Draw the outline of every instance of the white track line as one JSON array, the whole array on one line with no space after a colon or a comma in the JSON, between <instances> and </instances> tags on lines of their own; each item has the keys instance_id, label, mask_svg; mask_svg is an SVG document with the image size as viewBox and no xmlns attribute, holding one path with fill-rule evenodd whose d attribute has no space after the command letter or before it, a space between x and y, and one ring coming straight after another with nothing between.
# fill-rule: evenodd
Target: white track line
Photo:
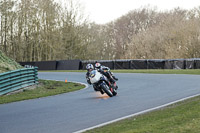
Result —
<instances>
[{"instance_id":1,"label":"white track line","mask_svg":"<svg viewBox=\"0 0 200 133\"><path fill-rule=\"evenodd\" d=\"M192 98L200 95L200 94L198 94L184 98L180 99L181 100L177 100L173 102L172 102L159 106L145 110L140 112L136 113L126 116L120 118L110 121L104 123L91 127L84 129L74 132L75 133L81 133L86 131L89 130L100 127L104 126L108 124L110 124L114 122L115 122L128 118L142 114L155 110L168 106L176 103L179 102Z\"/></svg>"}]
</instances>

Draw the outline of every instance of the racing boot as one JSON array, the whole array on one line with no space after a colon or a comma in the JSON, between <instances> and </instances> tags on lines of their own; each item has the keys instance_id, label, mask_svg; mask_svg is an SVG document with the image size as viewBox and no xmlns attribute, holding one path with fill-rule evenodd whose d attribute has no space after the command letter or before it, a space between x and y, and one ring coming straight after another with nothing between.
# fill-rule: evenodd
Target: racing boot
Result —
<instances>
[{"instance_id":1,"label":"racing boot","mask_svg":"<svg viewBox=\"0 0 200 133\"><path fill-rule=\"evenodd\" d=\"M112 76L115 81L119 81L117 80L119 79L114 76Z\"/></svg>"},{"instance_id":2,"label":"racing boot","mask_svg":"<svg viewBox=\"0 0 200 133\"><path fill-rule=\"evenodd\" d=\"M113 85L116 91L118 88L118 87L115 82L114 85Z\"/></svg>"}]
</instances>

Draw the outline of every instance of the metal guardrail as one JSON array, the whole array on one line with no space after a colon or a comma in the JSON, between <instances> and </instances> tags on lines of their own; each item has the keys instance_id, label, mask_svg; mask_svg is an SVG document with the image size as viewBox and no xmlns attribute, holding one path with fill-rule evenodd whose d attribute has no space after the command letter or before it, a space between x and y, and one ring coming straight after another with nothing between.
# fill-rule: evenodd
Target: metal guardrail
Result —
<instances>
[{"instance_id":1,"label":"metal guardrail","mask_svg":"<svg viewBox=\"0 0 200 133\"><path fill-rule=\"evenodd\" d=\"M190 59L132 59L122 60L124 59L116 60L66 60L48 61L28 62L18 62L23 66L29 65L33 66L37 66L38 68L38 70L85 70L87 64L95 64L95 62L98 62L105 66L109 67L111 69L200 69L200 58L192 58Z\"/></svg>"},{"instance_id":2,"label":"metal guardrail","mask_svg":"<svg viewBox=\"0 0 200 133\"><path fill-rule=\"evenodd\" d=\"M37 82L38 84L38 69L37 67L33 67L31 68L25 68L16 70L3 73L0 74L0 95L2 95L19 89L36 84Z\"/></svg>"}]
</instances>

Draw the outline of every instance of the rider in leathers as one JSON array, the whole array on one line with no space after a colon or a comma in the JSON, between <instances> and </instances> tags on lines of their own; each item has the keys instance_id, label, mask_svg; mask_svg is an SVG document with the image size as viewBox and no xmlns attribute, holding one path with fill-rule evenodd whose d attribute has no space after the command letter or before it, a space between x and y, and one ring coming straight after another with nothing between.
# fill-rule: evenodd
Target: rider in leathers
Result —
<instances>
[{"instance_id":1,"label":"rider in leathers","mask_svg":"<svg viewBox=\"0 0 200 133\"><path fill-rule=\"evenodd\" d=\"M96 61L95 68L97 71L98 69L98 72L102 73L104 75L108 78L111 83L115 84L115 81L119 80L111 73L111 72L109 67L104 66L97 62Z\"/></svg>"},{"instance_id":2,"label":"rider in leathers","mask_svg":"<svg viewBox=\"0 0 200 133\"><path fill-rule=\"evenodd\" d=\"M91 71L95 69L94 68L92 64L87 64L86 69L87 69L86 78L86 79L89 85L90 84L91 86L91 83L89 77ZM102 95L103 94L105 93L100 89L94 84L93 83L93 87L95 91L100 91Z\"/></svg>"},{"instance_id":3,"label":"rider in leathers","mask_svg":"<svg viewBox=\"0 0 200 133\"><path fill-rule=\"evenodd\" d=\"M86 79L89 85L90 84L91 86L91 83L89 77L91 71L95 69L94 68L92 64L87 64L86 68L87 72L86 75Z\"/></svg>"},{"instance_id":4,"label":"rider in leathers","mask_svg":"<svg viewBox=\"0 0 200 133\"><path fill-rule=\"evenodd\" d=\"M115 83L115 79L117 81L118 80L115 76L114 77L110 71L110 68L109 67L101 66L101 64L100 63L96 63L95 65L95 69L107 77L109 80L111 82L116 85ZM86 68L87 70L86 77L88 84L92 85L91 84L89 77L91 71L94 70L94 68L92 64L87 64ZM95 91L100 91L103 95L104 92L100 90L99 90L97 86L93 85L93 87ZM117 86L116 89L118 88Z\"/></svg>"}]
</instances>

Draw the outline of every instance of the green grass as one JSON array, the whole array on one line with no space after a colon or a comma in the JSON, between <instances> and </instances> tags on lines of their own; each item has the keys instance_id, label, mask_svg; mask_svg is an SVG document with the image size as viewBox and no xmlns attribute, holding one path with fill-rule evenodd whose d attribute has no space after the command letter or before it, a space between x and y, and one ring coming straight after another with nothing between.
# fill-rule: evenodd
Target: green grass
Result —
<instances>
[{"instance_id":1,"label":"green grass","mask_svg":"<svg viewBox=\"0 0 200 133\"><path fill-rule=\"evenodd\" d=\"M0 73L6 72L9 71L19 69L24 67L21 66L16 62L12 59L11 59L8 57L0 50Z\"/></svg>"},{"instance_id":2,"label":"green grass","mask_svg":"<svg viewBox=\"0 0 200 133\"><path fill-rule=\"evenodd\" d=\"M159 74L191 74L200 75L200 69L136 69L138 70L134 69L121 69L117 70L111 70L112 72L117 73L144 73ZM56 70L54 71L38 71L41 72L86 72L86 70Z\"/></svg>"},{"instance_id":3,"label":"green grass","mask_svg":"<svg viewBox=\"0 0 200 133\"><path fill-rule=\"evenodd\" d=\"M0 96L0 104L8 103L18 101L30 99L33 99L43 97L55 95L63 93L65 93L73 91L79 90L85 87L86 86L76 83L68 82L66 83L62 81L57 81L43 80L39 80L39 85L37 85L35 89L25 89L21 92L12 94L10 95L6 95Z\"/></svg>"},{"instance_id":4,"label":"green grass","mask_svg":"<svg viewBox=\"0 0 200 133\"><path fill-rule=\"evenodd\" d=\"M107 125L103 127L97 128L93 130L88 131L85 133L200 133L200 96L193 98L167 107L162 109L151 112L141 115L127 119Z\"/></svg>"}]
</instances>

